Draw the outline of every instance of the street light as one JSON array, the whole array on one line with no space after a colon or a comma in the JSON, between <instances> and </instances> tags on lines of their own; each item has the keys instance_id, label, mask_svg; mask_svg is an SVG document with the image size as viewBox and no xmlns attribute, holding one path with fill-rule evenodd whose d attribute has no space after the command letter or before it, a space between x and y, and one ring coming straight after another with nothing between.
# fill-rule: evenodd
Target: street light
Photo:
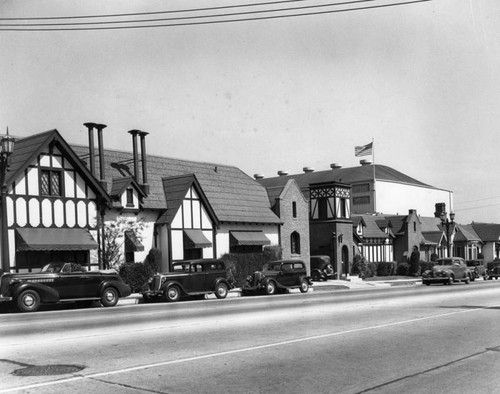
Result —
<instances>
[{"instance_id":1,"label":"street light","mask_svg":"<svg viewBox=\"0 0 500 394\"><path fill-rule=\"evenodd\" d=\"M454 223L455 214L454 212L450 212L449 217L448 219L446 212L442 212L440 216L442 226L445 227L446 231L447 248L447 252L448 256L446 257L451 257L450 242L450 227L455 224Z\"/></svg>"},{"instance_id":2,"label":"street light","mask_svg":"<svg viewBox=\"0 0 500 394\"><path fill-rule=\"evenodd\" d=\"M1 267L4 272L10 272L9 240L8 233L6 197L7 195L6 174L8 167L8 159L13 152L15 142L13 137L9 136L8 127L6 134L1 140L0 143L1 148L0 151L0 183L1 187L0 191L1 199L1 225L2 229L1 244L1 251L2 260Z\"/></svg>"}]
</instances>

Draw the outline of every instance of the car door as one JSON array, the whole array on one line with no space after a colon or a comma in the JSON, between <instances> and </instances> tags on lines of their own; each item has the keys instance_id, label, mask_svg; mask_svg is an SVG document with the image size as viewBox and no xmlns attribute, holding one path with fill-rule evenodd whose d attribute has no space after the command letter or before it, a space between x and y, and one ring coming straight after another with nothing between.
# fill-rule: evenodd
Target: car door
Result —
<instances>
[{"instance_id":1,"label":"car door","mask_svg":"<svg viewBox=\"0 0 500 394\"><path fill-rule=\"evenodd\" d=\"M278 282L283 286L291 286L295 284L294 281L295 272L294 271L292 262L286 262L281 265L281 269L277 277Z\"/></svg>"},{"instance_id":2,"label":"car door","mask_svg":"<svg viewBox=\"0 0 500 394\"><path fill-rule=\"evenodd\" d=\"M455 259L452 264L452 271L454 272L455 278L456 279L461 279L465 277L466 264L462 261L458 259Z\"/></svg>"},{"instance_id":3,"label":"car door","mask_svg":"<svg viewBox=\"0 0 500 394\"><path fill-rule=\"evenodd\" d=\"M190 282L186 284L186 291L191 292L201 292L206 291L206 276L205 265L201 263L191 263L191 268L188 282Z\"/></svg>"},{"instance_id":4,"label":"car door","mask_svg":"<svg viewBox=\"0 0 500 394\"><path fill-rule=\"evenodd\" d=\"M206 279L205 286L206 291L210 291L214 289L216 280L221 277L225 277L225 271L223 263L216 261L205 264L206 275Z\"/></svg>"}]
</instances>

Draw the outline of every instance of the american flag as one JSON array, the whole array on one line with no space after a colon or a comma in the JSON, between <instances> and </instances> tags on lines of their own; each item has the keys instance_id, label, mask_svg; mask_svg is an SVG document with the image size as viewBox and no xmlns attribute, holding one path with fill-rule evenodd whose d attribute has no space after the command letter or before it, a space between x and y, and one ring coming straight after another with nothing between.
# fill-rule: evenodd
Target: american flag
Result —
<instances>
[{"instance_id":1,"label":"american flag","mask_svg":"<svg viewBox=\"0 0 500 394\"><path fill-rule=\"evenodd\" d=\"M356 157L363 156L371 155L373 152L373 142L370 143L363 146L356 146L355 149L355 155Z\"/></svg>"}]
</instances>

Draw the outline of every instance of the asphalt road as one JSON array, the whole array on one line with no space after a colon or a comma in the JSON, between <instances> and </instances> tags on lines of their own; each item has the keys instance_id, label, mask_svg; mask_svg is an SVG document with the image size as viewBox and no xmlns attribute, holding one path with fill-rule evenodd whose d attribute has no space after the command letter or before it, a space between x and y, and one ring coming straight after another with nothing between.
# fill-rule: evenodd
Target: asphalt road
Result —
<instances>
[{"instance_id":1,"label":"asphalt road","mask_svg":"<svg viewBox=\"0 0 500 394\"><path fill-rule=\"evenodd\" d=\"M182 302L174 304L133 305L105 308L53 310L29 314L0 313L0 392L53 393L336 393L489 393L500 392L500 282L479 281L468 285L438 286L420 286L360 291L316 291L312 293Z\"/></svg>"}]
</instances>

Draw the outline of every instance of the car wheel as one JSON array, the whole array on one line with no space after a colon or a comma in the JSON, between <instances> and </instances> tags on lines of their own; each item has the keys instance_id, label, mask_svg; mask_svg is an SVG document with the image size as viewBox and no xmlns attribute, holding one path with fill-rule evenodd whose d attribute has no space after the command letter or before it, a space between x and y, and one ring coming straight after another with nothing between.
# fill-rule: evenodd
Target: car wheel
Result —
<instances>
[{"instance_id":1,"label":"car wheel","mask_svg":"<svg viewBox=\"0 0 500 394\"><path fill-rule=\"evenodd\" d=\"M18 309L22 312L32 312L37 311L40 305L41 301L40 295L34 290L25 290L18 296L16 301Z\"/></svg>"},{"instance_id":2,"label":"car wheel","mask_svg":"<svg viewBox=\"0 0 500 394\"><path fill-rule=\"evenodd\" d=\"M306 279L302 279L300 285L300 292L303 293L307 293L309 288L309 285Z\"/></svg>"},{"instance_id":3,"label":"car wheel","mask_svg":"<svg viewBox=\"0 0 500 394\"><path fill-rule=\"evenodd\" d=\"M446 284L450 285L453 284L454 280L454 276L452 275L450 275Z\"/></svg>"},{"instance_id":4,"label":"car wheel","mask_svg":"<svg viewBox=\"0 0 500 394\"><path fill-rule=\"evenodd\" d=\"M464 279L465 284L469 284L470 282L470 278L468 275L465 280Z\"/></svg>"},{"instance_id":5,"label":"car wheel","mask_svg":"<svg viewBox=\"0 0 500 394\"><path fill-rule=\"evenodd\" d=\"M321 275L316 271L312 272L312 276L311 274L313 280L316 281L321 281Z\"/></svg>"},{"instance_id":6,"label":"car wheel","mask_svg":"<svg viewBox=\"0 0 500 394\"><path fill-rule=\"evenodd\" d=\"M267 282L265 289L266 294L269 295L274 295L276 292L276 284L272 281L268 281L270 282Z\"/></svg>"},{"instance_id":7,"label":"car wheel","mask_svg":"<svg viewBox=\"0 0 500 394\"><path fill-rule=\"evenodd\" d=\"M112 307L116 305L118 303L119 297L118 293L116 289L112 287L107 287L104 291L101 297L101 304L105 307Z\"/></svg>"},{"instance_id":8,"label":"car wheel","mask_svg":"<svg viewBox=\"0 0 500 394\"><path fill-rule=\"evenodd\" d=\"M473 282L474 282L476 278L475 275L471 275L470 277L470 281Z\"/></svg>"},{"instance_id":9,"label":"car wheel","mask_svg":"<svg viewBox=\"0 0 500 394\"><path fill-rule=\"evenodd\" d=\"M223 299L227 297L228 293L228 288L226 284L224 283L218 283L215 289L215 294L218 299Z\"/></svg>"},{"instance_id":10,"label":"car wheel","mask_svg":"<svg viewBox=\"0 0 500 394\"><path fill-rule=\"evenodd\" d=\"M170 286L167 290L165 294L166 301L171 302L175 302L179 301L181 295L180 290L177 286Z\"/></svg>"}]
</instances>

